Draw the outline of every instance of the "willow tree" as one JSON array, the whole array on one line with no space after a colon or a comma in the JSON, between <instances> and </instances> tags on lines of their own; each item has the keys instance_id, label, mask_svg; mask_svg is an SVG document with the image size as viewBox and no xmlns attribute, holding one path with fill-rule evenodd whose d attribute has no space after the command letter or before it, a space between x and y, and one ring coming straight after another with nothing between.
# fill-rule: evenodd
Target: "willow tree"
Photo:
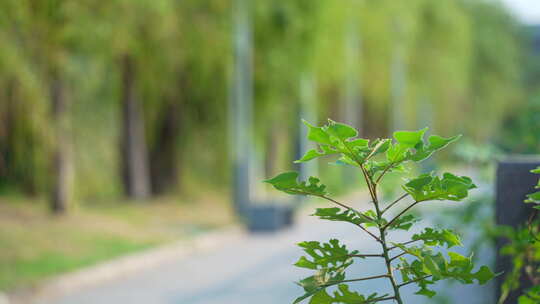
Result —
<instances>
[{"instance_id":1,"label":"willow tree","mask_svg":"<svg viewBox=\"0 0 540 304\"><path fill-rule=\"evenodd\" d=\"M92 47L99 50L94 56L98 55L109 63L110 71L118 75L118 82L120 113L119 155L121 178L125 194L130 198L137 199L147 198L151 193L148 147L146 135L144 100L144 87L147 83L147 59L160 56L151 52L157 48L155 41L162 37L165 24L168 20L168 13L170 9L170 1L163 0L157 1L138 0L134 1L121 0L108 2L104 4L97 1L88 0L80 2L80 8L85 10L86 27L97 36ZM90 24L100 24L98 28L92 28ZM121 10L122 18L117 15Z\"/></svg>"},{"instance_id":2,"label":"willow tree","mask_svg":"<svg viewBox=\"0 0 540 304\"><path fill-rule=\"evenodd\" d=\"M46 134L48 127L46 100L46 92L35 66L31 61L29 51L21 42L21 32L14 30L18 28L24 28L26 20L26 7L17 1L1 1L0 6L0 40L5 42L0 50L0 181L0 188L7 187L14 187L26 194L36 195L43 191L47 161L47 147Z\"/></svg>"},{"instance_id":3,"label":"willow tree","mask_svg":"<svg viewBox=\"0 0 540 304\"><path fill-rule=\"evenodd\" d=\"M11 78L13 85L24 89L27 85L16 85L27 80L36 80L39 91L31 100L35 107L39 109L39 103L47 103L48 123L39 127L51 130L49 138L50 144L50 159L49 163L50 177L49 193L51 209L58 214L66 211L71 197L71 180L72 168L71 159L70 118L69 109L71 102L69 94L69 64L77 44L77 39L73 34L74 16L68 12L68 1L57 0L25 1L4 1L4 9L6 27L4 33L11 37L10 44L7 48L12 48L12 55L20 65L12 65ZM26 75L31 77L22 78Z\"/></svg>"}]
</instances>

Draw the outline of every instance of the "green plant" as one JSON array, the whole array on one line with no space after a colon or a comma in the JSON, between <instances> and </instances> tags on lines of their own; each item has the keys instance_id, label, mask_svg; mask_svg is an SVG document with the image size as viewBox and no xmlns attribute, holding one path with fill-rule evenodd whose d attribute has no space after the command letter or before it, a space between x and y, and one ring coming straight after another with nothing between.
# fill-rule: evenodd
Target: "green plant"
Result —
<instances>
[{"instance_id":1,"label":"green plant","mask_svg":"<svg viewBox=\"0 0 540 304\"><path fill-rule=\"evenodd\" d=\"M438 176L433 173L423 174L408 180L402 187L405 193L390 203L384 205L378 194L378 188L387 173L394 171L407 172L406 162L420 162L459 138L459 136L448 138L432 135L424 142L425 129L417 131L398 131L393 134L394 139L378 139L372 142L366 139L357 138L358 132L352 127L329 120L328 125L317 127L305 122L309 129L307 138L318 144L319 149L309 150L298 162L304 162L325 156L340 156L336 163L354 166L359 169L369 191L372 209L362 212L330 197L325 187L317 177L311 177L306 181L298 181L298 172L287 172L265 181L279 190L289 194L313 196L326 199L339 207L317 209L313 215L325 220L348 222L360 229L381 245L381 253L367 253L356 250L350 250L338 240L334 239L326 243L311 241L298 244L308 254L299 259L295 266L314 270L315 274L297 282L306 292L294 301L294 304L311 297L310 303L315 304L343 303L347 304L372 303L393 300L400 304L405 303L399 289L410 284L418 284L417 294L431 297L436 294L429 286L442 279L453 279L466 284L476 281L483 285L495 276L486 265L475 271L471 258L449 251L448 257L433 249L444 246L448 248L461 244L460 237L450 230L427 228L421 232L413 235L409 241L398 243L389 240L391 230L409 230L419 219L407 212L416 205L427 201L461 201L475 186L470 178L449 173ZM346 278L346 270L357 259L384 258L387 271L381 275L350 279ZM365 296L349 289L347 283L385 278L392 287L392 294L372 294ZM387 220L388 214L409 196L414 202ZM327 290L333 286L338 288L334 292ZM395 275L396 270L400 272L401 280Z\"/></svg>"},{"instance_id":2,"label":"green plant","mask_svg":"<svg viewBox=\"0 0 540 304\"><path fill-rule=\"evenodd\" d=\"M534 204L533 208L536 209L529 220L528 227L517 228L509 227L499 227L499 235L508 239L510 242L501 248L501 254L512 257L513 269L507 274L501 289L501 295L498 302L500 304L504 303L510 293L520 287L522 275L525 274L525 279L533 286L517 299L519 304L532 304L540 302L540 266L540 244L538 236L540 232L540 221L534 219L540 209L540 191L528 194L524 202ZM540 167L539 167L530 172L540 174ZM540 178L535 188L540 189Z\"/></svg>"}]
</instances>

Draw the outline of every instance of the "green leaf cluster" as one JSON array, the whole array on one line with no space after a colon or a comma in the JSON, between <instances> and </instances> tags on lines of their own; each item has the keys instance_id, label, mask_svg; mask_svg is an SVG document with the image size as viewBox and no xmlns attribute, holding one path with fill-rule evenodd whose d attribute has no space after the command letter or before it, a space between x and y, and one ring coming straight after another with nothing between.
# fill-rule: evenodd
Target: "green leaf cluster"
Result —
<instances>
[{"instance_id":1,"label":"green leaf cluster","mask_svg":"<svg viewBox=\"0 0 540 304\"><path fill-rule=\"evenodd\" d=\"M362 213L353 209L347 209L345 210L335 207L331 208L317 208L315 213L313 215L325 220L347 222L351 223L355 225L368 224L375 225L376 221L371 213L367 212L366 213Z\"/></svg>"},{"instance_id":2,"label":"green leaf cluster","mask_svg":"<svg viewBox=\"0 0 540 304\"><path fill-rule=\"evenodd\" d=\"M381 295L374 293L366 297L365 296L353 291L350 291L349 286L345 284L339 284L337 290L331 295L325 290L322 291L313 296L310 301L310 304L351 304L374 303L378 299L384 298L387 295Z\"/></svg>"},{"instance_id":3,"label":"green leaf cluster","mask_svg":"<svg viewBox=\"0 0 540 304\"><path fill-rule=\"evenodd\" d=\"M265 182L271 184L276 189L284 192L289 194L300 195L305 195L322 196L326 195L326 186L318 183L321 181L318 178L312 177L309 178L308 182L303 181L298 183L298 178L299 174L296 172L285 172L271 179L265 180Z\"/></svg>"},{"instance_id":4,"label":"green leaf cluster","mask_svg":"<svg viewBox=\"0 0 540 304\"><path fill-rule=\"evenodd\" d=\"M476 188L472 181L469 177L463 176L459 177L450 173L444 173L442 177L434 176L432 172L427 174L423 174L411 180L404 185L403 184L403 189L413 197L418 202L432 200L446 200L459 201L467 197L469 190Z\"/></svg>"},{"instance_id":5,"label":"green leaf cluster","mask_svg":"<svg viewBox=\"0 0 540 304\"><path fill-rule=\"evenodd\" d=\"M518 302L518 304L535 304L540 303L540 285L537 285L527 290L525 294L519 297Z\"/></svg>"},{"instance_id":6,"label":"green leaf cluster","mask_svg":"<svg viewBox=\"0 0 540 304\"><path fill-rule=\"evenodd\" d=\"M319 178L311 177L306 181L298 181L298 172L287 172L265 181L278 190L295 195L309 195L325 199L338 206L317 208L313 215L324 220L346 222L360 228L381 245L382 252L374 254L359 254L359 250L349 250L335 238L324 244L316 241L298 243L306 254L294 264L298 267L314 270L314 274L297 282L304 290L304 294L296 299L294 304L310 298L310 303L322 304L343 303L372 303L394 300L399 304L404 304L399 289L408 284L417 284L420 288L417 294L433 297L436 293L428 287L442 279L451 279L466 284L476 283L484 284L495 276L491 270L485 266L476 269L471 258L450 251L447 257L435 249L439 247L451 248L462 245L460 237L451 230L427 228L413 235L409 242L393 244L388 239L392 230L408 230L421 220L408 212L413 206L426 201L460 201L467 197L470 190L477 187L469 177L445 173L441 177L433 173L423 174L409 179L400 187L406 192L400 198L384 207L377 193L378 187L388 172L407 172L405 164L409 162L420 162L457 140L459 136L445 138L434 134L424 139L427 128L415 131L396 131L393 137L373 140L357 138L358 132L350 126L330 120L326 125L319 127L304 122L308 129L307 138L316 143L318 147L307 152L298 162L312 161L321 157L334 156L338 163L357 167L369 191L371 208L364 212L329 197L325 185L320 183ZM345 271L358 258L383 258L387 267L386 273L370 277L347 279ZM346 283L373 279L388 280L394 292L391 296L374 294L366 296L350 290ZM398 206L398 201L410 196L415 201L392 218L385 216L387 210ZM394 273L396 268L401 272L401 284ZM332 293L326 289L332 286L338 286ZM419 246L406 246L416 242L422 242ZM391 257L394 249L402 251Z\"/></svg>"},{"instance_id":7,"label":"green leaf cluster","mask_svg":"<svg viewBox=\"0 0 540 304\"><path fill-rule=\"evenodd\" d=\"M347 250L345 245L340 245L338 239L332 239L327 243L320 244L322 243L316 241L302 242L298 244L308 255L309 257L302 256L294 265L298 267L306 268L316 270L325 268L335 270L342 267L346 267L352 264L352 256L359 253L355 250L350 252Z\"/></svg>"},{"instance_id":8,"label":"green leaf cluster","mask_svg":"<svg viewBox=\"0 0 540 304\"><path fill-rule=\"evenodd\" d=\"M425 245L420 247L413 246L408 248L404 246L398 245L402 250L415 258L412 262L402 258L398 267L400 270L402 278L404 282L415 282L420 288L417 294L433 297L436 293L427 286L433 284L437 281L444 279L453 279L465 284L471 284L477 282L482 285L496 276L487 266L482 266L476 271L474 271L474 264L471 257L467 257L454 252L448 252L449 259L439 252L435 254L431 248Z\"/></svg>"},{"instance_id":9,"label":"green leaf cluster","mask_svg":"<svg viewBox=\"0 0 540 304\"><path fill-rule=\"evenodd\" d=\"M533 193L527 195L527 199L524 201L527 203L532 203L536 205L536 206L533 207L536 209L540 209L540 191L537 191ZM531 173L540 174L540 167L537 168L532 170L531 169ZM535 189L540 189L540 177L537 184L535 187Z\"/></svg>"},{"instance_id":10,"label":"green leaf cluster","mask_svg":"<svg viewBox=\"0 0 540 304\"><path fill-rule=\"evenodd\" d=\"M446 248L450 248L456 246L463 246L460 238L457 234L452 231L448 229L437 230L429 227L424 229L421 233L412 235L412 240L416 241L419 240L423 241L425 245L432 246L442 246L446 245Z\"/></svg>"}]
</instances>

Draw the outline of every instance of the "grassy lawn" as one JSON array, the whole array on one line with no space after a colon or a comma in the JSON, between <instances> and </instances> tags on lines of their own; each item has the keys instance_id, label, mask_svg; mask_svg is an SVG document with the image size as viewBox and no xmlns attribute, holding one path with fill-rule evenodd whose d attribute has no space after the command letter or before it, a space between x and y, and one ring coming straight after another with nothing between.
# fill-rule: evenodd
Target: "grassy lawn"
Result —
<instances>
[{"instance_id":1,"label":"grassy lawn","mask_svg":"<svg viewBox=\"0 0 540 304\"><path fill-rule=\"evenodd\" d=\"M169 199L164 199L142 203L127 202L123 203L102 203L79 207L68 216L57 217L48 213L45 204L39 201L31 202L15 198L0 198L0 290L11 290L38 284L44 279L119 256L153 247L179 239L192 237L200 233L232 223L232 217L227 204L218 198L209 197L202 199L198 199L192 203L183 203Z\"/></svg>"}]
</instances>

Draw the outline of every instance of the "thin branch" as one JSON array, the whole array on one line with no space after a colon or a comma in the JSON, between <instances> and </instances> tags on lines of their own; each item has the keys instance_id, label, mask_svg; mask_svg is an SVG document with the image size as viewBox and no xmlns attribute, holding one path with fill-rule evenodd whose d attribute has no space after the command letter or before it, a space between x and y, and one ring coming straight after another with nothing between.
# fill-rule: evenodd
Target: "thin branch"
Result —
<instances>
[{"instance_id":1,"label":"thin branch","mask_svg":"<svg viewBox=\"0 0 540 304\"><path fill-rule=\"evenodd\" d=\"M352 211L356 211L355 214L361 215L361 216L370 221L374 221L376 220L372 218L359 212L352 208L331 198L323 195L322 195L318 197L320 197L330 201L344 208Z\"/></svg>"},{"instance_id":2,"label":"thin branch","mask_svg":"<svg viewBox=\"0 0 540 304\"><path fill-rule=\"evenodd\" d=\"M379 147L385 143L387 142L382 140L381 140L373 149L369 155L364 159L364 163L365 162L371 158L379 148Z\"/></svg>"},{"instance_id":3,"label":"thin branch","mask_svg":"<svg viewBox=\"0 0 540 304\"><path fill-rule=\"evenodd\" d=\"M372 233L366 228L360 224L358 225L356 225L360 228L365 232L375 239L377 241L382 244L383 241L379 237Z\"/></svg>"},{"instance_id":4,"label":"thin branch","mask_svg":"<svg viewBox=\"0 0 540 304\"><path fill-rule=\"evenodd\" d=\"M318 197L320 197L330 201L346 209L355 211L357 211L352 208L329 197L322 195ZM383 241L378 237L372 233L360 224L357 224L357 226L376 240L376 241L381 242ZM359 215L370 221L374 221L374 219L359 212L354 212Z\"/></svg>"},{"instance_id":5,"label":"thin branch","mask_svg":"<svg viewBox=\"0 0 540 304\"><path fill-rule=\"evenodd\" d=\"M382 229L384 230L388 228L388 227L405 213L415 206L416 205L423 201L416 201L408 207L402 211L395 217L385 225Z\"/></svg>"},{"instance_id":6,"label":"thin branch","mask_svg":"<svg viewBox=\"0 0 540 304\"><path fill-rule=\"evenodd\" d=\"M383 255L381 254L354 254L349 256L354 257L358 257L362 258L371 257L383 257Z\"/></svg>"},{"instance_id":7,"label":"thin branch","mask_svg":"<svg viewBox=\"0 0 540 304\"><path fill-rule=\"evenodd\" d=\"M432 276L433 275L429 275L422 277L414 280L403 283L399 285L398 284L398 288L400 288L409 284L415 283L422 280L426 279Z\"/></svg>"},{"instance_id":8,"label":"thin branch","mask_svg":"<svg viewBox=\"0 0 540 304\"><path fill-rule=\"evenodd\" d=\"M370 280L374 279L385 278L389 277L389 275L387 274L382 274L384 275L380 275L367 277L355 279L344 280L338 283L345 283L361 281Z\"/></svg>"},{"instance_id":9,"label":"thin branch","mask_svg":"<svg viewBox=\"0 0 540 304\"><path fill-rule=\"evenodd\" d=\"M363 166L364 165L360 165L360 167L367 185L370 193L370 194L375 204L376 198L376 193L369 175Z\"/></svg>"},{"instance_id":10,"label":"thin branch","mask_svg":"<svg viewBox=\"0 0 540 304\"><path fill-rule=\"evenodd\" d=\"M396 204L409 195L409 193L406 193L404 194L386 207L381 213L382 214L383 214L389 209Z\"/></svg>"},{"instance_id":11,"label":"thin branch","mask_svg":"<svg viewBox=\"0 0 540 304\"><path fill-rule=\"evenodd\" d=\"M408 252L402 252L402 253L398 255L391 258L390 261L392 261L404 255L409 254Z\"/></svg>"},{"instance_id":12,"label":"thin branch","mask_svg":"<svg viewBox=\"0 0 540 304\"><path fill-rule=\"evenodd\" d=\"M349 210L353 210L353 208L346 205L331 198L324 195L322 195L318 196L324 199L328 200L344 208Z\"/></svg>"},{"instance_id":13,"label":"thin branch","mask_svg":"<svg viewBox=\"0 0 540 304\"><path fill-rule=\"evenodd\" d=\"M394 296L392 296L390 297L377 298L364 301L363 303L368 303L384 301L393 300L397 298Z\"/></svg>"},{"instance_id":14,"label":"thin branch","mask_svg":"<svg viewBox=\"0 0 540 304\"><path fill-rule=\"evenodd\" d=\"M378 178L377 177L376 183L378 184L383 177L388 171L389 170L396 164L392 163L387 167L386 167Z\"/></svg>"},{"instance_id":15,"label":"thin branch","mask_svg":"<svg viewBox=\"0 0 540 304\"><path fill-rule=\"evenodd\" d=\"M412 240L410 241L405 242L403 243L398 244L402 246L406 245L416 242L421 241L422 240ZM399 248L399 246L395 246L388 248L389 251L395 249Z\"/></svg>"},{"instance_id":16,"label":"thin branch","mask_svg":"<svg viewBox=\"0 0 540 304\"><path fill-rule=\"evenodd\" d=\"M345 283L362 281L376 279L388 277L387 273L383 275L374 276L355 279L344 280L322 285L319 287L324 287L324 288L339 284Z\"/></svg>"}]
</instances>

